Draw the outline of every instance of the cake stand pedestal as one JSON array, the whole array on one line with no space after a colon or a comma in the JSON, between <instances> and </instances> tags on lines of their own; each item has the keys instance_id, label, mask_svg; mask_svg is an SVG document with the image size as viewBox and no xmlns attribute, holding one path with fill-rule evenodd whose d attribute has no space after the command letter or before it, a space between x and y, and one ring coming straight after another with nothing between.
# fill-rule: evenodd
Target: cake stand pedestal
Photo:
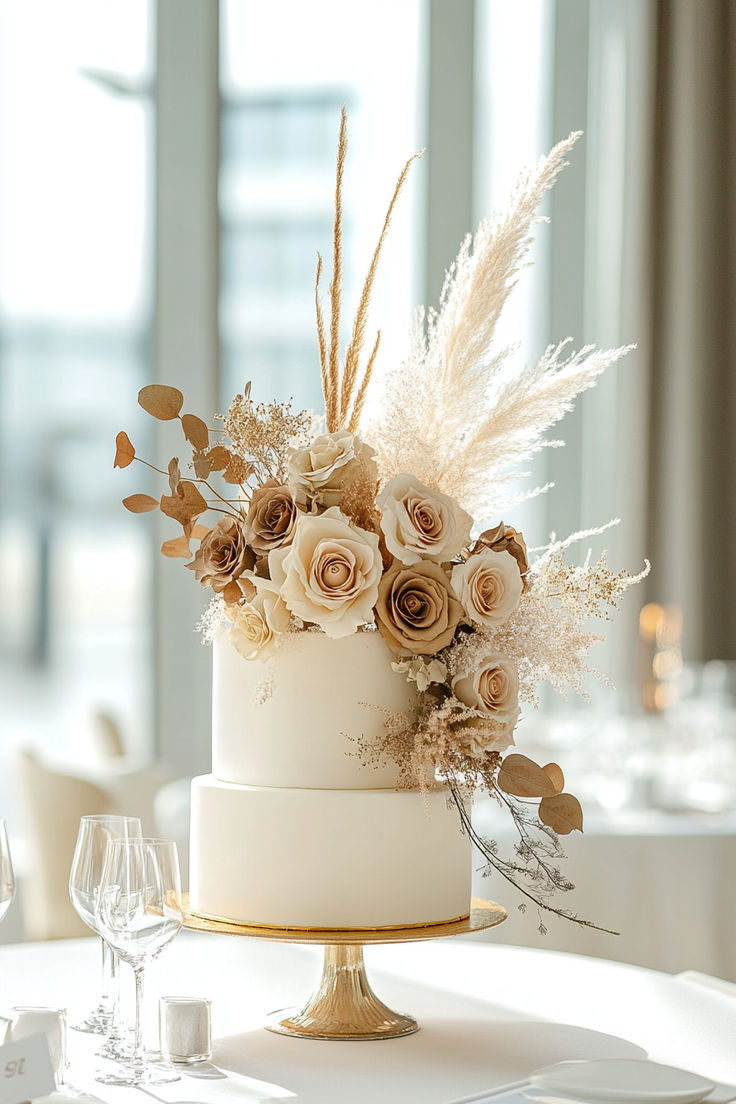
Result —
<instances>
[{"instance_id":1,"label":"cake stand pedestal","mask_svg":"<svg viewBox=\"0 0 736 1104\"><path fill-rule=\"evenodd\" d=\"M324 960L321 980L316 990L301 1009L284 1009L272 1014L265 1026L268 1030L293 1037L332 1040L352 1040L385 1039L408 1035L418 1030L419 1025L411 1016L390 1010L374 993L367 978L363 953L364 944L403 943L482 931L501 923L507 916L506 910L498 904L474 898L468 916L451 922L398 928L338 930L271 927L242 924L202 917L190 910L188 896L184 896L184 927L190 930L244 936L282 942L320 945L324 946Z\"/></svg>"}]
</instances>

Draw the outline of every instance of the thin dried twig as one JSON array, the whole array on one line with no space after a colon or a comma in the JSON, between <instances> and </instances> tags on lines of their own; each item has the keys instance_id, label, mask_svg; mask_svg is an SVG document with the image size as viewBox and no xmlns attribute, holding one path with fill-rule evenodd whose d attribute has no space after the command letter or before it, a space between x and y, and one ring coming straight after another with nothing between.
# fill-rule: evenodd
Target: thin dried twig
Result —
<instances>
[{"instance_id":1,"label":"thin dried twig","mask_svg":"<svg viewBox=\"0 0 736 1104\"><path fill-rule=\"evenodd\" d=\"M327 428L330 433L338 430L339 386L339 339L342 263L342 184L347 151L347 119L346 110L343 105L341 113L336 175L334 228L333 233L333 275L330 287L331 314L330 323L329 390L326 400Z\"/></svg>"},{"instance_id":2,"label":"thin dried twig","mask_svg":"<svg viewBox=\"0 0 736 1104\"><path fill-rule=\"evenodd\" d=\"M323 395L326 403L329 392L324 319L319 297L321 276L323 264L321 255L317 253L317 267L315 283L315 304L320 363Z\"/></svg>"},{"instance_id":3,"label":"thin dried twig","mask_svg":"<svg viewBox=\"0 0 736 1104\"><path fill-rule=\"evenodd\" d=\"M384 221L381 233L373 255L363 288L353 327L351 342L346 352L345 363L340 402L340 415L342 420L347 419L349 407L355 387L359 368L359 361L364 342L369 306L376 273L383 245L385 241L396 203L406 181L412 163L423 155L419 153L412 156L406 163L397 181Z\"/></svg>"}]
</instances>

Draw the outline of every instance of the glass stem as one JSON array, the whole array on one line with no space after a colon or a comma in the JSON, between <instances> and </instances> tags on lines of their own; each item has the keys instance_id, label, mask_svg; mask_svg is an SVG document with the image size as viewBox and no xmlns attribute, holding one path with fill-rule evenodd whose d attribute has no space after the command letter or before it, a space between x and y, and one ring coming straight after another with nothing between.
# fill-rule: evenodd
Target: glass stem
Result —
<instances>
[{"instance_id":1,"label":"glass stem","mask_svg":"<svg viewBox=\"0 0 736 1104\"><path fill-rule=\"evenodd\" d=\"M109 947L110 973L112 996L110 1026L107 1039L112 1042L119 1042L122 1036L120 1020L120 980L119 957L115 950Z\"/></svg>"},{"instance_id":2,"label":"glass stem","mask_svg":"<svg viewBox=\"0 0 736 1104\"><path fill-rule=\"evenodd\" d=\"M135 1021L134 1044L131 1066L135 1074L142 1075L145 1071L145 1058L142 1039L142 1020L141 1016L142 1008L144 973L144 966L133 966L135 981Z\"/></svg>"},{"instance_id":3,"label":"glass stem","mask_svg":"<svg viewBox=\"0 0 736 1104\"><path fill-rule=\"evenodd\" d=\"M101 995L100 1002L103 1007L109 1008L110 1000L110 987L113 976L112 953L111 949L104 939L100 938L102 955L101 961L102 965Z\"/></svg>"}]
</instances>

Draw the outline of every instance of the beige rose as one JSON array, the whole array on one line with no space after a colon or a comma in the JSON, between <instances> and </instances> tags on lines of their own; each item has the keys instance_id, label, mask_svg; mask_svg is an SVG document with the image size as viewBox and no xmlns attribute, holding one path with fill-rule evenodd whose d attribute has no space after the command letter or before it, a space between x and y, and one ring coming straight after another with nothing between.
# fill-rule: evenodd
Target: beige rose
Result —
<instances>
[{"instance_id":1,"label":"beige rose","mask_svg":"<svg viewBox=\"0 0 736 1104\"><path fill-rule=\"evenodd\" d=\"M518 693L519 687L518 673L514 661L499 653L491 653L486 656L471 673L459 673L452 679L452 689L456 698L468 707L476 710L503 725L514 727L519 713Z\"/></svg>"},{"instance_id":2,"label":"beige rose","mask_svg":"<svg viewBox=\"0 0 736 1104\"><path fill-rule=\"evenodd\" d=\"M245 530L248 543L255 552L260 555L268 554L272 549L289 544L293 536L298 510L292 494L288 487L280 485L275 481L269 481L253 491L247 516Z\"/></svg>"},{"instance_id":3,"label":"beige rose","mask_svg":"<svg viewBox=\"0 0 736 1104\"><path fill-rule=\"evenodd\" d=\"M289 613L276 590L268 580L257 579L255 583L256 593L249 602L233 606L228 615L233 621L228 637L233 646L244 658L265 660L272 651L275 635L286 631L290 618Z\"/></svg>"},{"instance_id":4,"label":"beige rose","mask_svg":"<svg viewBox=\"0 0 736 1104\"><path fill-rule=\"evenodd\" d=\"M289 479L296 489L298 501L311 500L328 507L339 506L342 486L346 478L357 466L359 462L366 466L368 471L377 479L377 466L374 459L375 451L344 429L317 437L308 448L291 450L288 465Z\"/></svg>"},{"instance_id":5,"label":"beige rose","mask_svg":"<svg viewBox=\"0 0 736 1104\"><path fill-rule=\"evenodd\" d=\"M204 586L211 586L217 593L221 592L244 572L254 566L255 556L248 546L242 521L231 517L220 519L210 532L203 538L192 562L185 566L195 571L195 578Z\"/></svg>"},{"instance_id":6,"label":"beige rose","mask_svg":"<svg viewBox=\"0 0 736 1104\"><path fill-rule=\"evenodd\" d=\"M496 551L508 551L516 560L523 579L529 570L528 555L526 544L522 534L510 526L505 525L502 521L495 529L485 531L478 539L478 543L486 545Z\"/></svg>"},{"instance_id":7,"label":"beige rose","mask_svg":"<svg viewBox=\"0 0 736 1104\"><path fill-rule=\"evenodd\" d=\"M268 561L271 578L286 606L291 612L305 621L317 624L328 636L335 638L351 635L360 625L374 620L373 608L377 598L382 565L377 534L362 530L348 520L337 507L331 507L320 515L301 514L297 520L292 544L288 547L272 550Z\"/></svg>"},{"instance_id":8,"label":"beige rose","mask_svg":"<svg viewBox=\"0 0 736 1104\"><path fill-rule=\"evenodd\" d=\"M450 644L463 611L453 592L448 577L437 563L424 561L410 567L396 562L381 579L376 610L378 628L389 647L401 655L434 654Z\"/></svg>"},{"instance_id":9,"label":"beige rose","mask_svg":"<svg viewBox=\"0 0 736 1104\"><path fill-rule=\"evenodd\" d=\"M489 548L484 548L465 562L453 568L451 577L453 588L458 595L470 621L474 624L486 627L493 627L504 623L519 605L523 584L516 559L507 551L494 551Z\"/></svg>"},{"instance_id":10,"label":"beige rose","mask_svg":"<svg viewBox=\"0 0 736 1104\"><path fill-rule=\"evenodd\" d=\"M453 558L469 543L472 519L451 497L429 489L411 475L400 474L390 480L375 501L383 513L380 523L388 549L397 559L406 564L418 563L422 558L444 563Z\"/></svg>"}]
</instances>

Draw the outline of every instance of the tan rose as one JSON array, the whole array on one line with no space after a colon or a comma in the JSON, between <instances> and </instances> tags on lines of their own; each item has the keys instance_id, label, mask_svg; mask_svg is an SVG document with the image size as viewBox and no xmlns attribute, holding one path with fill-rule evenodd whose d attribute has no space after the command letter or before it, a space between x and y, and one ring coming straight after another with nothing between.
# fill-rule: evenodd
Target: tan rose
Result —
<instances>
[{"instance_id":1,"label":"tan rose","mask_svg":"<svg viewBox=\"0 0 736 1104\"><path fill-rule=\"evenodd\" d=\"M254 566L255 556L248 547L242 520L227 517L219 520L210 532L203 538L192 562L185 566L195 571L195 578L204 586L211 586L217 593L221 592L244 572Z\"/></svg>"},{"instance_id":2,"label":"tan rose","mask_svg":"<svg viewBox=\"0 0 736 1104\"><path fill-rule=\"evenodd\" d=\"M381 526L388 549L397 559L406 564L418 563L422 558L444 563L453 558L469 543L472 519L451 497L429 489L411 475L401 474L391 479L377 498L377 504L382 511Z\"/></svg>"},{"instance_id":3,"label":"tan rose","mask_svg":"<svg viewBox=\"0 0 736 1104\"><path fill-rule=\"evenodd\" d=\"M494 551L490 548L483 548L480 552L469 557L467 561L454 567L451 578L453 587L460 599L470 621L474 624L486 627L493 627L504 623L519 605L523 585L517 562L508 551Z\"/></svg>"},{"instance_id":4,"label":"tan rose","mask_svg":"<svg viewBox=\"0 0 736 1104\"><path fill-rule=\"evenodd\" d=\"M487 546L495 551L508 551L517 562L520 573L524 578L529 568L527 547L523 535L510 526L506 526L502 521L498 526L481 534L478 540L478 544Z\"/></svg>"},{"instance_id":5,"label":"tan rose","mask_svg":"<svg viewBox=\"0 0 736 1104\"><path fill-rule=\"evenodd\" d=\"M288 465L289 480L296 489L298 501L311 500L328 507L339 505L343 483L348 475L356 468L359 460L377 480L377 466L374 459L375 451L344 429L317 437L308 448L291 450Z\"/></svg>"},{"instance_id":6,"label":"tan rose","mask_svg":"<svg viewBox=\"0 0 736 1104\"><path fill-rule=\"evenodd\" d=\"M253 490L246 521L245 531L248 544L259 555L268 554L272 549L289 544L293 537L298 510L292 494L288 487L280 485L274 479Z\"/></svg>"},{"instance_id":7,"label":"tan rose","mask_svg":"<svg viewBox=\"0 0 736 1104\"><path fill-rule=\"evenodd\" d=\"M437 563L424 561L410 567L396 562L381 579L376 612L378 627L388 646L401 655L434 654L450 644L463 611L453 592L448 577Z\"/></svg>"},{"instance_id":8,"label":"tan rose","mask_svg":"<svg viewBox=\"0 0 736 1104\"><path fill-rule=\"evenodd\" d=\"M292 543L289 547L272 550L268 561L271 578L286 606L291 612L305 621L317 624L328 636L335 638L351 635L360 625L374 621L373 607L377 598L382 566L378 535L361 529L349 521L336 506L319 515L299 514Z\"/></svg>"},{"instance_id":9,"label":"tan rose","mask_svg":"<svg viewBox=\"0 0 736 1104\"><path fill-rule=\"evenodd\" d=\"M233 646L244 658L265 660L272 651L276 634L287 631L290 615L275 589L268 581L258 579L255 596L249 602L232 607L228 614L232 621L229 638Z\"/></svg>"},{"instance_id":10,"label":"tan rose","mask_svg":"<svg viewBox=\"0 0 736 1104\"><path fill-rule=\"evenodd\" d=\"M452 679L452 689L456 698L467 706L513 729L519 714L518 692L519 688L518 672L513 661L500 653L491 653L486 656L471 673L459 673Z\"/></svg>"}]
</instances>

